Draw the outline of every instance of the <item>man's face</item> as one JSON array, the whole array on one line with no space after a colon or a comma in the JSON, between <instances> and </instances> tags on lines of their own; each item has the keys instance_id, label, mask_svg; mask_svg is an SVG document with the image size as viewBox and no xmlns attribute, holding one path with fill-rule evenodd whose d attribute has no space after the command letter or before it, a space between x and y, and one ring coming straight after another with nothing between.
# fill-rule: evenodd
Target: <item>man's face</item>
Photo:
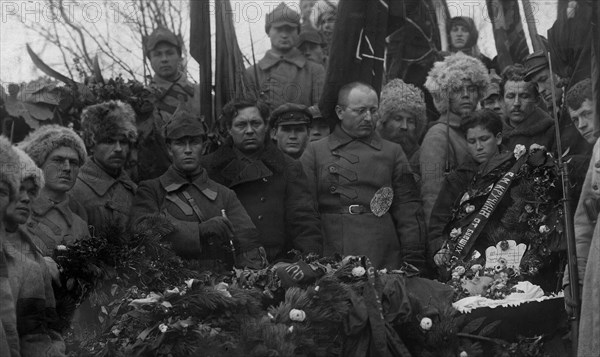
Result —
<instances>
[{"instance_id":1,"label":"man's face","mask_svg":"<svg viewBox=\"0 0 600 357\"><path fill-rule=\"evenodd\" d=\"M504 102L506 115L508 116L511 124L515 126L525 121L535 109L537 104L537 100L533 86L533 84L525 81L506 81L504 88Z\"/></svg>"},{"instance_id":2,"label":"man's face","mask_svg":"<svg viewBox=\"0 0 600 357\"><path fill-rule=\"evenodd\" d=\"M476 126L476 127L468 129L466 134L467 148L469 153L474 160L480 164L486 162L499 151L498 147L502 142L501 134L495 135L487 129L481 126Z\"/></svg>"},{"instance_id":3,"label":"man's face","mask_svg":"<svg viewBox=\"0 0 600 357\"><path fill-rule=\"evenodd\" d=\"M319 140L330 135L330 128L328 124L327 124L325 120L313 120L311 124L310 131L310 142L314 141Z\"/></svg>"},{"instance_id":4,"label":"man's face","mask_svg":"<svg viewBox=\"0 0 600 357\"><path fill-rule=\"evenodd\" d=\"M461 50L464 49L469 39L470 34L468 30L465 26L461 25L454 25L450 31L450 39L452 47L457 50Z\"/></svg>"},{"instance_id":5,"label":"man's face","mask_svg":"<svg viewBox=\"0 0 600 357\"><path fill-rule=\"evenodd\" d=\"M323 15L322 22L319 24L318 29L320 31L328 38L332 36L334 29L336 20L336 16L332 13L327 14Z\"/></svg>"},{"instance_id":6,"label":"man's face","mask_svg":"<svg viewBox=\"0 0 600 357\"><path fill-rule=\"evenodd\" d=\"M307 124L294 124L292 125L280 125L272 130L272 137L277 143L278 148L283 152L294 158L300 157L306 148L309 136Z\"/></svg>"},{"instance_id":7,"label":"man's face","mask_svg":"<svg viewBox=\"0 0 600 357\"><path fill-rule=\"evenodd\" d=\"M171 140L167 148L169 155L172 159L173 166L179 171L188 174L194 174L199 172L201 168L200 163L200 159L204 145L204 141L201 136L188 136L177 139Z\"/></svg>"},{"instance_id":8,"label":"man's face","mask_svg":"<svg viewBox=\"0 0 600 357\"><path fill-rule=\"evenodd\" d=\"M298 28L293 26L287 25L281 25L279 26L271 26L269 33L269 37L271 41L271 48L278 51L285 53L289 51L294 48L298 40L299 35Z\"/></svg>"},{"instance_id":9,"label":"man's face","mask_svg":"<svg viewBox=\"0 0 600 357\"><path fill-rule=\"evenodd\" d=\"M123 167L129 154L130 148L130 144L124 135L117 135L105 139L101 142L96 144L93 150L93 159L105 170L111 172L119 172Z\"/></svg>"},{"instance_id":10,"label":"man's face","mask_svg":"<svg viewBox=\"0 0 600 357\"><path fill-rule=\"evenodd\" d=\"M575 126L581 134L590 144L594 144L597 138L595 134L595 130L593 104L588 98L582 104L580 108L576 110L569 107L569 113L572 120Z\"/></svg>"},{"instance_id":11,"label":"man's face","mask_svg":"<svg viewBox=\"0 0 600 357\"><path fill-rule=\"evenodd\" d=\"M459 88L453 89L450 93L450 111L455 114L463 116L472 112L476 109L479 98L479 91L477 86L473 84L471 80L467 79L463 79L462 84Z\"/></svg>"},{"instance_id":12,"label":"man's face","mask_svg":"<svg viewBox=\"0 0 600 357\"><path fill-rule=\"evenodd\" d=\"M29 217L31 210L31 202L34 200L38 193L39 189L35 184L34 179L28 178L21 183L21 186L16 200L9 204L6 210L6 221L10 221L16 223L17 225L24 224Z\"/></svg>"},{"instance_id":13,"label":"man's face","mask_svg":"<svg viewBox=\"0 0 600 357\"><path fill-rule=\"evenodd\" d=\"M0 227L3 227L3 223L6 211L7 208L10 202L10 187L8 183L3 180L0 179ZM0 238L4 235L0 234Z\"/></svg>"},{"instance_id":14,"label":"man's face","mask_svg":"<svg viewBox=\"0 0 600 357\"><path fill-rule=\"evenodd\" d=\"M229 133L233 140L235 147L242 152L247 153L253 153L264 147L264 142L268 128L257 107L248 107L243 109L239 110L238 115L232 120L232 124Z\"/></svg>"},{"instance_id":15,"label":"man's face","mask_svg":"<svg viewBox=\"0 0 600 357\"><path fill-rule=\"evenodd\" d=\"M179 74L179 66L181 61L181 57L178 52L177 48L169 43L161 42L154 49L150 51L150 57L151 67L158 76L166 80L172 81L176 80Z\"/></svg>"},{"instance_id":16,"label":"man's face","mask_svg":"<svg viewBox=\"0 0 600 357\"><path fill-rule=\"evenodd\" d=\"M503 97L498 94L494 94L483 100L483 105L481 106L485 109L489 109L495 112L502 117L504 117L504 113L503 109L504 105L503 101Z\"/></svg>"},{"instance_id":17,"label":"man's face","mask_svg":"<svg viewBox=\"0 0 600 357\"><path fill-rule=\"evenodd\" d=\"M310 42L305 42L298 48L304 55L308 60L315 62L322 65L324 64L324 54L323 49L321 45Z\"/></svg>"},{"instance_id":18,"label":"man's face","mask_svg":"<svg viewBox=\"0 0 600 357\"><path fill-rule=\"evenodd\" d=\"M549 69L544 69L534 74L531 78L531 82L536 84L540 95L547 107L551 108L552 107L556 108L559 105L553 104L552 97L552 89L551 78ZM555 87L555 91L557 103L562 97L562 89ZM558 78L555 74L554 79L555 85L558 81Z\"/></svg>"},{"instance_id":19,"label":"man's face","mask_svg":"<svg viewBox=\"0 0 600 357\"><path fill-rule=\"evenodd\" d=\"M44 173L45 183L45 188L53 192L64 193L69 191L75 183L80 167L81 163L76 151L72 148L68 147L59 147L50 153L41 168Z\"/></svg>"},{"instance_id":20,"label":"man's face","mask_svg":"<svg viewBox=\"0 0 600 357\"><path fill-rule=\"evenodd\" d=\"M344 131L351 136L357 138L362 138L370 136L373 131L376 120L378 105L378 98L376 92L368 88L358 87L353 89L349 92L345 103L339 103L336 107L336 113L341 122L341 126Z\"/></svg>"},{"instance_id":21,"label":"man's face","mask_svg":"<svg viewBox=\"0 0 600 357\"><path fill-rule=\"evenodd\" d=\"M398 111L396 112L390 113L388 118L382 118L379 120L385 120L381 134L386 139L392 141L401 145L406 153L412 152L415 148L418 142L417 131L417 122L415 117L410 113L403 111Z\"/></svg>"}]
</instances>

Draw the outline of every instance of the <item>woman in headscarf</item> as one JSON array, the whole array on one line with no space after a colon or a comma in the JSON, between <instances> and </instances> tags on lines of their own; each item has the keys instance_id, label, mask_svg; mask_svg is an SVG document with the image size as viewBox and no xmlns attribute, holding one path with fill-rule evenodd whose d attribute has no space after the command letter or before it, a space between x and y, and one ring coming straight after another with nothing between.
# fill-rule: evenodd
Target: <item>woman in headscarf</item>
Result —
<instances>
[{"instance_id":1,"label":"woman in headscarf","mask_svg":"<svg viewBox=\"0 0 600 357\"><path fill-rule=\"evenodd\" d=\"M450 19L447 23L446 30L448 38L449 50L452 53L461 52L474 57L482 61L488 70L493 69L498 72L497 64L494 61L480 53L479 49L477 45L479 33L472 18L463 16L458 16Z\"/></svg>"}]
</instances>

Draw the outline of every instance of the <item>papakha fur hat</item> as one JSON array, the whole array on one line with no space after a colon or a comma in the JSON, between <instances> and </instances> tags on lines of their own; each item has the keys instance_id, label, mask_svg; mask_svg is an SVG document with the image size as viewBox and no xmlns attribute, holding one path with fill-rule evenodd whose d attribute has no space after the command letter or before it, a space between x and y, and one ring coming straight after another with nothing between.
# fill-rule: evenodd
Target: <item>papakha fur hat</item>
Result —
<instances>
[{"instance_id":1,"label":"papakha fur hat","mask_svg":"<svg viewBox=\"0 0 600 357\"><path fill-rule=\"evenodd\" d=\"M18 147L13 147L17 155L19 160L20 170L20 183L27 179L33 179L34 183L37 187L39 189L43 188L45 183L43 171L38 167L28 154Z\"/></svg>"},{"instance_id":2,"label":"papakha fur hat","mask_svg":"<svg viewBox=\"0 0 600 357\"><path fill-rule=\"evenodd\" d=\"M423 92L414 85L405 83L402 79L393 79L384 86L381 92L379 109L380 119L377 126L384 124L389 118L391 113L400 111L404 111L410 114L416 119L419 135L424 128L426 120L426 106Z\"/></svg>"},{"instance_id":3,"label":"papakha fur hat","mask_svg":"<svg viewBox=\"0 0 600 357\"><path fill-rule=\"evenodd\" d=\"M123 135L130 143L134 143L137 139L137 133L135 112L130 105L118 100L109 101L86 107L83 111L81 117L81 125L83 132L83 140L88 148L92 148L97 144L108 138L119 135Z\"/></svg>"},{"instance_id":4,"label":"papakha fur hat","mask_svg":"<svg viewBox=\"0 0 600 357\"><path fill-rule=\"evenodd\" d=\"M50 153L61 147L69 147L73 149L77 152L81 166L85 163L87 157L85 145L82 139L71 129L57 125L44 125L28 135L18 146L28 154L38 167L42 167Z\"/></svg>"},{"instance_id":5,"label":"papakha fur hat","mask_svg":"<svg viewBox=\"0 0 600 357\"><path fill-rule=\"evenodd\" d=\"M428 75L425 86L433 96L435 106L440 113L447 112L450 92L461 87L465 79L469 80L479 88L479 97L481 97L490 81L486 67L480 60L471 56L459 52L448 56L442 61L435 63Z\"/></svg>"},{"instance_id":6,"label":"papakha fur hat","mask_svg":"<svg viewBox=\"0 0 600 357\"><path fill-rule=\"evenodd\" d=\"M19 159L10 141L4 136L0 136L0 182L6 183L9 187L11 200L15 198L20 186L20 180Z\"/></svg>"}]
</instances>

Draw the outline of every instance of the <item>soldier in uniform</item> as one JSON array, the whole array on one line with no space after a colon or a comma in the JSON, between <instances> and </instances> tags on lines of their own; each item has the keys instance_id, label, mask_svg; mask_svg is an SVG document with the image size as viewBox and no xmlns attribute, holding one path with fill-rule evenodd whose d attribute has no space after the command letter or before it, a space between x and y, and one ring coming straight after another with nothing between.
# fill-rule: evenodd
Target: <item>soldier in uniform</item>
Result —
<instances>
[{"instance_id":1,"label":"soldier in uniform","mask_svg":"<svg viewBox=\"0 0 600 357\"><path fill-rule=\"evenodd\" d=\"M272 139L276 142L278 148L284 153L294 159L299 159L306 148L309 140L309 130L312 118L312 115L306 106L288 103L279 107L271 114L270 123Z\"/></svg>"},{"instance_id":2,"label":"soldier in uniform","mask_svg":"<svg viewBox=\"0 0 600 357\"><path fill-rule=\"evenodd\" d=\"M240 267L247 266L256 269L262 268L266 263L264 251L258 241L256 228L233 191L211 180L199 161L207 135L199 119L186 111L177 111L165 130L168 152L173 161L168 170L158 178L141 182L135 196L131 214L134 229L145 220L154 220L158 214L171 222L176 229L167 237L176 253L184 259L201 259L210 269L230 269L233 264Z\"/></svg>"},{"instance_id":3,"label":"soldier in uniform","mask_svg":"<svg viewBox=\"0 0 600 357\"><path fill-rule=\"evenodd\" d=\"M91 158L81 167L74 187L71 192L71 196L83 206L86 211L89 225L94 227L97 232L104 229L110 225L119 225L124 228L128 222L136 186L124 169L124 165L137 138L137 132L135 124L135 114L131 106L120 101L109 101L84 108L82 115L83 138L91 154Z\"/></svg>"},{"instance_id":4,"label":"soldier in uniform","mask_svg":"<svg viewBox=\"0 0 600 357\"><path fill-rule=\"evenodd\" d=\"M165 125L169 123L173 114L179 106L183 106L189 111L199 117L200 113L199 94L199 86L191 83L181 69L182 53L182 40L172 32L161 26L145 39L144 50L154 72L150 86L156 94L156 99L155 103L156 109L152 116L137 123L137 127L139 135L139 149L137 153L138 169L140 180L148 179L157 177L164 173L170 164L165 144L165 139L162 135Z\"/></svg>"}]
</instances>

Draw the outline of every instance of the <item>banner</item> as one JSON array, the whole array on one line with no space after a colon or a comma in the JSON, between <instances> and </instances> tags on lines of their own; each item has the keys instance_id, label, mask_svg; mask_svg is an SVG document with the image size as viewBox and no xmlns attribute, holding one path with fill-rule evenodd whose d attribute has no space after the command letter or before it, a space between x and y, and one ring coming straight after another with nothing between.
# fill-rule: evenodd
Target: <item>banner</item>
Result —
<instances>
[{"instance_id":1,"label":"banner","mask_svg":"<svg viewBox=\"0 0 600 357\"><path fill-rule=\"evenodd\" d=\"M332 124L337 123L335 109L339 89L344 85L355 81L359 81L371 84L379 94L382 85L385 53L385 39L387 35L389 0L341 0L339 4L338 13L331 46L325 85L319 107L324 117Z\"/></svg>"},{"instance_id":2,"label":"banner","mask_svg":"<svg viewBox=\"0 0 600 357\"><path fill-rule=\"evenodd\" d=\"M200 66L200 100L200 111L204 118L205 123L211 128L213 123L212 98L211 38L210 21L210 0L190 0L190 55L197 61Z\"/></svg>"},{"instance_id":3,"label":"banner","mask_svg":"<svg viewBox=\"0 0 600 357\"><path fill-rule=\"evenodd\" d=\"M492 23L496 47L498 55L497 61L501 71L507 66L516 63L522 63L525 58L529 53L528 47L520 16L518 0L486 0L489 18Z\"/></svg>"}]
</instances>

